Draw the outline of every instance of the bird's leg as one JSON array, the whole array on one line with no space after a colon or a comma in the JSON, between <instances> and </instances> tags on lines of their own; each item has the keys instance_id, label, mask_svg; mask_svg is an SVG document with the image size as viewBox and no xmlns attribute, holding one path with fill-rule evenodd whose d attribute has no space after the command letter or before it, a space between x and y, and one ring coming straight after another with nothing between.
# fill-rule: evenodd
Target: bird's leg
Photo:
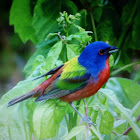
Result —
<instances>
[{"instance_id":1,"label":"bird's leg","mask_svg":"<svg viewBox=\"0 0 140 140\"><path fill-rule=\"evenodd\" d=\"M90 117L86 117L82 115L81 115L72 102L69 103L71 106L82 119L87 123L91 125L92 123L92 125L96 125L96 124L92 122Z\"/></svg>"}]
</instances>

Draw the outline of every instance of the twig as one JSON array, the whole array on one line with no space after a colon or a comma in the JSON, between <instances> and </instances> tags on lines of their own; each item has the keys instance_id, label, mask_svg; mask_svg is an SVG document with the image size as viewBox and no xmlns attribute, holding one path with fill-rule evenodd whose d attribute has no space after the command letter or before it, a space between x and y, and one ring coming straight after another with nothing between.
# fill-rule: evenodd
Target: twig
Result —
<instances>
[{"instance_id":1,"label":"twig","mask_svg":"<svg viewBox=\"0 0 140 140\"><path fill-rule=\"evenodd\" d=\"M88 117L88 110L87 105L85 99L83 99L84 105L85 105L85 109L86 117ZM87 122L86 126L87 130L87 136L88 136L90 131L89 130L89 124ZM87 137L86 138L87 140Z\"/></svg>"},{"instance_id":2,"label":"twig","mask_svg":"<svg viewBox=\"0 0 140 140\"><path fill-rule=\"evenodd\" d=\"M132 128L130 126L123 134L123 135L127 135L130 131ZM140 119L140 114L137 119L137 123Z\"/></svg>"},{"instance_id":3,"label":"twig","mask_svg":"<svg viewBox=\"0 0 140 140\"><path fill-rule=\"evenodd\" d=\"M60 32L58 32L58 35L59 37L64 43L65 44L67 45L67 43L62 37L60 34Z\"/></svg>"},{"instance_id":4,"label":"twig","mask_svg":"<svg viewBox=\"0 0 140 140\"><path fill-rule=\"evenodd\" d=\"M111 132L117 136L118 134L114 131Z\"/></svg>"}]
</instances>

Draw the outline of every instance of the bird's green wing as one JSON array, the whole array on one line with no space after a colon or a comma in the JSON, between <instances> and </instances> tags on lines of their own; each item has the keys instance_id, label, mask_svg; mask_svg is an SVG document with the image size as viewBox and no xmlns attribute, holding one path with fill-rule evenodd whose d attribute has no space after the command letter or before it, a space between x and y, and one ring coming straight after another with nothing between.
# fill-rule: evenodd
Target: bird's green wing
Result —
<instances>
[{"instance_id":1,"label":"bird's green wing","mask_svg":"<svg viewBox=\"0 0 140 140\"><path fill-rule=\"evenodd\" d=\"M66 63L61 75L56 84L56 85L59 89L72 90L73 90L80 87L81 86L89 79L90 75L90 73L88 73L86 68L81 66L78 61L78 57L75 57L69 61L67 62L69 63Z\"/></svg>"},{"instance_id":2,"label":"bird's green wing","mask_svg":"<svg viewBox=\"0 0 140 140\"><path fill-rule=\"evenodd\" d=\"M87 70L87 69L81 66L78 61L78 57L79 56L75 57L66 63L65 64L61 74L56 80L52 82L48 88L46 90L45 94L41 95L43 96L38 97L36 101L45 100L54 98L58 98L69 94L77 90L82 88L87 85L87 83L91 75Z\"/></svg>"}]
</instances>

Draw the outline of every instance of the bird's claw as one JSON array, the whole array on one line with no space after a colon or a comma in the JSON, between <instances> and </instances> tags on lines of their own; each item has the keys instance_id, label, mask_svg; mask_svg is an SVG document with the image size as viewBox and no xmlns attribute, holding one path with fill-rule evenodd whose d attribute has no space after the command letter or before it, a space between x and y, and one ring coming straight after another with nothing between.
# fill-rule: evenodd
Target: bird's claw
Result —
<instances>
[{"instance_id":1,"label":"bird's claw","mask_svg":"<svg viewBox=\"0 0 140 140\"><path fill-rule=\"evenodd\" d=\"M90 125L92 124L92 125L96 126L96 124L92 122L90 117L87 117L83 116L82 119L87 123Z\"/></svg>"}]
</instances>

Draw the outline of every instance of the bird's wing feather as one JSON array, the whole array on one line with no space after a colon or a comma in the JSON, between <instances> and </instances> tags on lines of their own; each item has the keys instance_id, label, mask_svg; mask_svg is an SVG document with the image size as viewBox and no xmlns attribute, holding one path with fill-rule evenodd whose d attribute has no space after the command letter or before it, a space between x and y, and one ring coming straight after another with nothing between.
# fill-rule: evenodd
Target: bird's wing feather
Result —
<instances>
[{"instance_id":1,"label":"bird's wing feather","mask_svg":"<svg viewBox=\"0 0 140 140\"><path fill-rule=\"evenodd\" d=\"M43 95L38 97L36 100L36 101L52 99L53 98L59 98L61 97L69 94L86 86L91 75L87 70L87 69L81 66L78 62L78 57L75 57L66 63L63 70L62 71L61 75L50 84L46 89L46 90Z\"/></svg>"},{"instance_id":2,"label":"bird's wing feather","mask_svg":"<svg viewBox=\"0 0 140 140\"><path fill-rule=\"evenodd\" d=\"M55 69L53 69L42 75L37 77L34 79L32 80L36 80L41 78L45 76L51 75L57 72L60 68L64 66L64 64L63 64L59 66L54 68Z\"/></svg>"}]
</instances>

